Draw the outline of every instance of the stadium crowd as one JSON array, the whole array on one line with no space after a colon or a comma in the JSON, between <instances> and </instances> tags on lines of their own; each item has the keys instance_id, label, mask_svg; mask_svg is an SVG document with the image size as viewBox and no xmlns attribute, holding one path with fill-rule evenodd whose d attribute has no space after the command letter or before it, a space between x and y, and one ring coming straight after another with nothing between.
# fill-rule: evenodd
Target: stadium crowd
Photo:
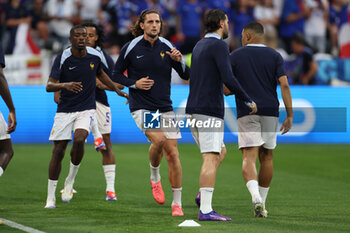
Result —
<instances>
[{"instance_id":1,"label":"stadium crowd","mask_svg":"<svg viewBox=\"0 0 350 233\"><path fill-rule=\"evenodd\" d=\"M0 19L1 25L0 36L2 44L6 54L12 54L15 46L16 35L19 25L28 24L31 37L39 49L46 49L57 53L68 46L69 31L72 26L88 21L98 24L103 28L106 38L104 45L111 55L118 55L123 45L132 39L131 29L142 10L147 9L155 9L160 12L164 21L162 36L168 39L184 54L189 54L198 40L204 35L203 24L203 19L208 9L220 8L226 11L229 18L230 28L230 35L227 41L231 51L241 46L241 31L246 24L255 20L264 25L267 45L280 51L286 61L292 53L300 65L299 69L295 69L295 64L289 73L292 78L291 83L300 84L314 84L313 77L317 71L317 65L314 61L313 54L318 53L344 58L350 57L350 46L347 38L350 38L349 22L350 14L350 1L345 0L193 0L0 0Z\"/></svg>"}]
</instances>

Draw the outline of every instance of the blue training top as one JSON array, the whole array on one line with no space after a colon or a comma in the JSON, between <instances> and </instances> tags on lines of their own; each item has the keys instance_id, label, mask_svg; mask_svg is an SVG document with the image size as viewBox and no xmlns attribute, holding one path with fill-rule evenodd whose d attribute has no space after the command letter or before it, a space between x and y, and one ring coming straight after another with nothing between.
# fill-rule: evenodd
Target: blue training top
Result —
<instances>
[{"instance_id":1,"label":"blue training top","mask_svg":"<svg viewBox=\"0 0 350 233\"><path fill-rule=\"evenodd\" d=\"M170 51L173 47L169 41L161 37L155 41L153 47L142 35L129 42L123 47L116 63L113 73L113 80L121 84L129 87L135 85L136 81L144 77L149 76L149 79L154 80L154 84L150 90L144 90L129 88L129 106L131 112L141 109L154 110L158 110L162 112L172 111L172 102L170 98L171 76L172 68L174 68L181 78L187 80L189 79L189 69L184 62L177 62L170 58L170 56L166 54L166 51ZM126 69L129 77L127 77L123 74Z\"/></svg>"},{"instance_id":2,"label":"blue training top","mask_svg":"<svg viewBox=\"0 0 350 233\"><path fill-rule=\"evenodd\" d=\"M60 83L71 82L82 82L83 90L78 93L74 93L65 89L61 90L60 98L57 109L57 112L74 112L92 109L96 109L96 101L95 97L96 83L96 77L102 68L101 63L105 62L102 58L101 53L90 47L86 47L87 53L84 57L79 58L72 55L70 47L66 49L56 57L50 73L50 77L60 81Z\"/></svg>"},{"instance_id":3,"label":"blue training top","mask_svg":"<svg viewBox=\"0 0 350 233\"><path fill-rule=\"evenodd\" d=\"M1 43L0 46L0 64L2 67L3 69L5 66L5 61L4 54Z\"/></svg>"},{"instance_id":4,"label":"blue training top","mask_svg":"<svg viewBox=\"0 0 350 233\"><path fill-rule=\"evenodd\" d=\"M102 67L105 73L111 78L112 76L114 64L113 60L110 55L109 55L103 50L99 47L95 47L97 48L95 49L101 53L102 59L104 59L105 62L102 63ZM105 90L99 89L101 88L96 87L96 101L106 106L109 106L108 101L108 99Z\"/></svg>"},{"instance_id":5,"label":"blue training top","mask_svg":"<svg viewBox=\"0 0 350 233\"><path fill-rule=\"evenodd\" d=\"M230 91L243 101L247 102L251 102L250 98L242 88L239 83L233 75L229 60L229 49L227 44L223 41L221 39L219 35L215 33L209 33L197 43L193 50L191 64L190 87L190 91L186 108L186 113L191 114L200 114L217 117L223 119L224 115L223 83L225 84Z\"/></svg>"},{"instance_id":6,"label":"blue training top","mask_svg":"<svg viewBox=\"0 0 350 233\"><path fill-rule=\"evenodd\" d=\"M279 78L285 75L284 62L280 54L273 49L260 44L252 44L236 50L230 54L230 60L233 72L241 85L257 105L258 109L257 115L272 116L279 117L279 103L276 90L277 86L277 82ZM244 103L243 101L236 97L237 113L238 118L249 114L250 110Z\"/></svg>"}]
</instances>

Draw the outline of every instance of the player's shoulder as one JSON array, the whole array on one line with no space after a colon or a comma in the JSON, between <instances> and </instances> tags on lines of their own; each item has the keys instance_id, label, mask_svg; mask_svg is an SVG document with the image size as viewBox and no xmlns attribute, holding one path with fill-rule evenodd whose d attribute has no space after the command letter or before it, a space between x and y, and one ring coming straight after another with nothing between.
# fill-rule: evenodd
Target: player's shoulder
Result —
<instances>
[{"instance_id":1,"label":"player's shoulder","mask_svg":"<svg viewBox=\"0 0 350 233\"><path fill-rule=\"evenodd\" d=\"M97 49L87 46L86 49L87 53L93 56L97 56L98 57L102 60L103 53L102 52L97 50Z\"/></svg>"},{"instance_id":2,"label":"player's shoulder","mask_svg":"<svg viewBox=\"0 0 350 233\"><path fill-rule=\"evenodd\" d=\"M160 42L166 46L171 50L173 47L174 49L174 47L170 41L162 37L159 37Z\"/></svg>"},{"instance_id":3,"label":"player's shoulder","mask_svg":"<svg viewBox=\"0 0 350 233\"><path fill-rule=\"evenodd\" d=\"M140 35L124 45L121 52L121 56L124 52L123 58L124 56L124 60L128 55L137 45L143 38L143 35Z\"/></svg>"}]
</instances>

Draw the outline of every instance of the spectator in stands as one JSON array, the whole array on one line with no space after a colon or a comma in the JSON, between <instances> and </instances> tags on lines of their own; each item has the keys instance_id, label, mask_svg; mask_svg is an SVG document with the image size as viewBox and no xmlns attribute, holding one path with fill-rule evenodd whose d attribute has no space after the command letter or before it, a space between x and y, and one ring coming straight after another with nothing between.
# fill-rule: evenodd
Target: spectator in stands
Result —
<instances>
[{"instance_id":1,"label":"spectator in stands","mask_svg":"<svg viewBox=\"0 0 350 233\"><path fill-rule=\"evenodd\" d=\"M12 54L14 49L15 45L17 30L18 26L23 23L28 24L30 24L31 20L31 18L29 14L29 12L24 4L22 4L20 0L10 0L6 6L5 8L6 22L6 32L8 35L8 41L6 50L5 54Z\"/></svg>"},{"instance_id":2,"label":"spectator in stands","mask_svg":"<svg viewBox=\"0 0 350 233\"><path fill-rule=\"evenodd\" d=\"M331 52L333 56L338 56L339 52L338 38L340 29L341 29L342 25L348 21L347 14L347 8L348 8L347 4L345 0L331 0L331 3L329 9L329 28L332 47L332 48Z\"/></svg>"},{"instance_id":3,"label":"spectator in stands","mask_svg":"<svg viewBox=\"0 0 350 233\"><path fill-rule=\"evenodd\" d=\"M49 35L48 18L46 14L44 12L44 0L33 0L30 12L31 18L32 16L31 26L33 38L37 44L40 48L44 48L47 43L49 39Z\"/></svg>"},{"instance_id":4,"label":"spectator in stands","mask_svg":"<svg viewBox=\"0 0 350 233\"><path fill-rule=\"evenodd\" d=\"M253 11L253 7L254 7L256 2L252 0L237 0L236 3L232 9L230 13L230 22L231 32L233 32L233 34L230 38L230 47L231 49L235 49L241 47L241 33L245 25L252 21L254 21Z\"/></svg>"},{"instance_id":5,"label":"spectator in stands","mask_svg":"<svg viewBox=\"0 0 350 233\"><path fill-rule=\"evenodd\" d=\"M79 20L81 20L81 22L89 22L98 23L99 16L101 3L101 0L75 0L77 8Z\"/></svg>"},{"instance_id":6,"label":"spectator in stands","mask_svg":"<svg viewBox=\"0 0 350 233\"><path fill-rule=\"evenodd\" d=\"M284 44L285 49L290 55L291 51L291 40L297 32L304 33L305 17L309 15L309 8L305 4L303 0L288 0L284 2L282 13L280 20L280 25L279 34Z\"/></svg>"},{"instance_id":7,"label":"spectator in stands","mask_svg":"<svg viewBox=\"0 0 350 233\"><path fill-rule=\"evenodd\" d=\"M179 0L177 10L177 21L176 25L177 37L177 45L179 45L179 49L182 54L186 54L191 53L195 45L199 40L201 35L202 21L204 10L202 3L198 0Z\"/></svg>"},{"instance_id":8,"label":"spectator in stands","mask_svg":"<svg viewBox=\"0 0 350 233\"><path fill-rule=\"evenodd\" d=\"M277 32L276 27L279 22L279 18L277 13L273 6L273 1L271 0L260 0L260 4L255 7L254 10L254 17L256 21L257 21L264 26L265 36L265 44L270 47L276 49L277 49L278 45L278 36Z\"/></svg>"},{"instance_id":9,"label":"spectator in stands","mask_svg":"<svg viewBox=\"0 0 350 233\"><path fill-rule=\"evenodd\" d=\"M294 64L294 68L292 72L287 71L289 78L292 78L292 83L295 84L308 85L315 84L315 76L318 70L318 65L313 59L313 54L312 50L308 47L306 42L302 34L298 33L293 36L291 40L291 46L292 52L296 55L296 59Z\"/></svg>"},{"instance_id":10,"label":"spectator in stands","mask_svg":"<svg viewBox=\"0 0 350 233\"><path fill-rule=\"evenodd\" d=\"M326 26L328 14L328 0L307 0L306 3L310 10L310 14L307 18L305 24L305 36L308 43L312 45L317 51L321 53L325 53L326 49Z\"/></svg>"},{"instance_id":11,"label":"spectator in stands","mask_svg":"<svg viewBox=\"0 0 350 233\"><path fill-rule=\"evenodd\" d=\"M228 0L206 0L206 7L208 10L211 9L221 9L225 11L226 13L230 12L231 4L232 1Z\"/></svg>"}]
</instances>

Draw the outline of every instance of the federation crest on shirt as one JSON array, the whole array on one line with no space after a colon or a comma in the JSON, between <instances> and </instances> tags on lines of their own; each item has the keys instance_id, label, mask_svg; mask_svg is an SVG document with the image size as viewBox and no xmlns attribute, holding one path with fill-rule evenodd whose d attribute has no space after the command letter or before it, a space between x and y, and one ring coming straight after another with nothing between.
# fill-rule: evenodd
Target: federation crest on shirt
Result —
<instances>
[{"instance_id":1,"label":"federation crest on shirt","mask_svg":"<svg viewBox=\"0 0 350 233\"><path fill-rule=\"evenodd\" d=\"M163 61L165 54L162 50L160 53L160 55Z\"/></svg>"},{"instance_id":2,"label":"federation crest on shirt","mask_svg":"<svg viewBox=\"0 0 350 233\"><path fill-rule=\"evenodd\" d=\"M93 70L95 65L94 64L93 62L90 62L90 66L91 70Z\"/></svg>"}]
</instances>

